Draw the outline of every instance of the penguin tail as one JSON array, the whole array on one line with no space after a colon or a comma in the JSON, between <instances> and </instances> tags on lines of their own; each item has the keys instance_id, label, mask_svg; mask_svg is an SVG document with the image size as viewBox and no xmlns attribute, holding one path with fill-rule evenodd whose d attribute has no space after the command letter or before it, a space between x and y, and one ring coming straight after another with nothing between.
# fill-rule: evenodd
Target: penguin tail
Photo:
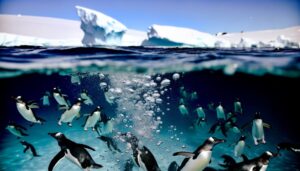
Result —
<instances>
[{"instance_id":1,"label":"penguin tail","mask_svg":"<svg viewBox=\"0 0 300 171\"><path fill-rule=\"evenodd\" d=\"M95 163L91 165L91 168L95 169L99 169L103 167L102 165Z\"/></svg>"},{"instance_id":2,"label":"penguin tail","mask_svg":"<svg viewBox=\"0 0 300 171\"><path fill-rule=\"evenodd\" d=\"M34 157L41 157L41 155L34 155Z\"/></svg>"}]
</instances>

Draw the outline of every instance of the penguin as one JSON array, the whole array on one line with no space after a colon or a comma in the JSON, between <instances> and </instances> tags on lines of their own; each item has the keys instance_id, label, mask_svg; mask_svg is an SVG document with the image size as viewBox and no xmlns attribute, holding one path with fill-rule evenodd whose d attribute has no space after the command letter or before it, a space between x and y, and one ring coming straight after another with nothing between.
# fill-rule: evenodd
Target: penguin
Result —
<instances>
[{"instance_id":1,"label":"penguin","mask_svg":"<svg viewBox=\"0 0 300 171\"><path fill-rule=\"evenodd\" d=\"M261 143L265 144L266 143L264 133L264 126L269 127L269 125L263 122L262 118L261 117L260 113L256 112L254 118L252 122L252 135L254 142L255 145L259 145L257 144Z\"/></svg>"},{"instance_id":2,"label":"penguin","mask_svg":"<svg viewBox=\"0 0 300 171\"><path fill-rule=\"evenodd\" d=\"M126 142L128 143L132 150L133 154L133 159L137 167L143 170L144 171L161 171L155 158L151 151L145 146L139 144L139 142L138 138L134 135L130 133L125 133L120 135L122 136L120 137L124 137Z\"/></svg>"},{"instance_id":3,"label":"penguin","mask_svg":"<svg viewBox=\"0 0 300 171\"><path fill-rule=\"evenodd\" d=\"M20 125L13 123L9 123L6 128L6 129L14 135L17 136L18 140L20 137L28 136L28 134L24 132L24 131L28 130L26 128Z\"/></svg>"},{"instance_id":4,"label":"penguin","mask_svg":"<svg viewBox=\"0 0 300 171\"><path fill-rule=\"evenodd\" d=\"M109 150L114 151L121 152L121 151L118 147L116 142L115 142L113 138L106 136L101 136L97 138L99 139L106 143L109 149Z\"/></svg>"},{"instance_id":5,"label":"penguin","mask_svg":"<svg viewBox=\"0 0 300 171\"><path fill-rule=\"evenodd\" d=\"M56 133L47 133L51 136L56 139L61 150L54 157L51 161L48 167L48 171L52 171L57 163L63 158L65 157L72 162L78 166L82 169L86 171L88 171L92 168L95 169L99 169L103 167L102 165L96 163L91 156L87 150L88 149L94 151L95 151L95 149L87 145L77 143L72 141L66 137L63 133L59 132L54 132Z\"/></svg>"},{"instance_id":6,"label":"penguin","mask_svg":"<svg viewBox=\"0 0 300 171\"><path fill-rule=\"evenodd\" d=\"M59 105L59 109L67 109L69 106L68 100L66 99L67 95L63 94L62 93L60 89L56 87L54 87L53 90L53 96L56 101Z\"/></svg>"},{"instance_id":7,"label":"penguin","mask_svg":"<svg viewBox=\"0 0 300 171\"><path fill-rule=\"evenodd\" d=\"M72 126L72 122L75 117L79 118L80 117L81 103L84 101L80 98L79 97L76 101L69 109L65 110L58 122L58 125L62 125L62 122L67 123L70 127Z\"/></svg>"},{"instance_id":8,"label":"penguin","mask_svg":"<svg viewBox=\"0 0 300 171\"><path fill-rule=\"evenodd\" d=\"M168 171L177 171L179 167L177 163L174 161L172 162L171 162L168 168Z\"/></svg>"},{"instance_id":9,"label":"penguin","mask_svg":"<svg viewBox=\"0 0 300 171\"><path fill-rule=\"evenodd\" d=\"M95 131L95 127L98 121L101 120L101 112L102 108L99 106L97 106L95 110L87 117L85 122L84 125L84 130L87 131L89 127L90 129L90 126L93 130L94 131Z\"/></svg>"},{"instance_id":10,"label":"penguin","mask_svg":"<svg viewBox=\"0 0 300 171\"><path fill-rule=\"evenodd\" d=\"M41 118L36 116L32 109L36 108L40 108L39 107L34 101L31 101L25 102L21 96L17 96L16 98L12 97L14 98L16 102L16 106L18 111L24 119L32 123L31 126L36 123L39 124L44 124L42 123L46 121L45 120Z\"/></svg>"},{"instance_id":11,"label":"penguin","mask_svg":"<svg viewBox=\"0 0 300 171\"><path fill-rule=\"evenodd\" d=\"M112 119L105 114L106 113L101 113L101 118L100 122L98 122L95 126L96 132L98 129L96 128L99 128L103 135L104 134L108 134L112 133L113 129L113 124Z\"/></svg>"},{"instance_id":12,"label":"penguin","mask_svg":"<svg viewBox=\"0 0 300 171\"><path fill-rule=\"evenodd\" d=\"M243 114L243 111L241 103L239 99L240 98L236 98L235 102L234 103L234 113L237 114Z\"/></svg>"},{"instance_id":13,"label":"penguin","mask_svg":"<svg viewBox=\"0 0 300 171\"><path fill-rule=\"evenodd\" d=\"M189 115L189 113L185 105L184 104L180 104L178 108L181 114L184 116L187 115L185 116Z\"/></svg>"},{"instance_id":14,"label":"penguin","mask_svg":"<svg viewBox=\"0 0 300 171\"><path fill-rule=\"evenodd\" d=\"M221 119L226 120L226 118L224 110L221 104L221 101L217 107L216 106L217 119Z\"/></svg>"},{"instance_id":15,"label":"penguin","mask_svg":"<svg viewBox=\"0 0 300 171\"><path fill-rule=\"evenodd\" d=\"M300 146L299 144L295 144L284 142L277 144L277 149L279 154L279 151L284 150L286 150L291 151L296 153L300 153Z\"/></svg>"},{"instance_id":16,"label":"penguin","mask_svg":"<svg viewBox=\"0 0 300 171\"><path fill-rule=\"evenodd\" d=\"M209 131L210 134L213 134L217 131L221 130L222 134L226 137L227 137L227 131L225 127L225 121L223 120L219 120L214 124L212 125Z\"/></svg>"},{"instance_id":17,"label":"penguin","mask_svg":"<svg viewBox=\"0 0 300 171\"><path fill-rule=\"evenodd\" d=\"M175 156L181 155L186 157L181 164L178 170L179 171L201 171L205 169L207 167L211 160L212 152L214 146L220 143L226 142L224 141L226 140L216 138L214 137L209 137L209 138L205 140L203 144L196 149L193 153L191 152L177 152L172 155Z\"/></svg>"},{"instance_id":18,"label":"penguin","mask_svg":"<svg viewBox=\"0 0 300 171\"><path fill-rule=\"evenodd\" d=\"M93 105L93 102L91 98L88 93L88 91L84 89L84 91L83 89L81 93L80 94L81 98L85 100L84 103L87 105Z\"/></svg>"},{"instance_id":19,"label":"penguin","mask_svg":"<svg viewBox=\"0 0 300 171\"><path fill-rule=\"evenodd\" d=\"M33 145L23 140L19 142L26 148L22 151L25 153L28 149L30 149L33 156L34 157L39 157L41 156L37 154L36 150Z\"/></svg>"},{"instance_id":20,"label":"penguin","mask_svg":"<svg viewBox=\"0 0 300 171\"><path fill-rule=\"evenodd\" d=\"M234 148L234 156L237 157L241 157L241 156L244 152L245 147L246 145L246 141L245 143L246 136L242 135L236 143L235 147Z\"/></svg>"},{"instance_id":21,"label":"penguin","mask_svg":"<svg viewBox=\"0 0 300 171\"><path fill-rule=\"evenodd\" d=\"M236 163L236 162L232 157L227 155L223 155L222 158L224 159L224 163L219 165L225 168L229 171L266 171L270 160L271 158L277 156L272 153L268 151L265 152L259 156L250 160L244 155L242 155L243 159L243 161L239 163Z\"/></svg>"},{"instance_id":22,"label":"penguin","mask_svg":"<svg viewBox=\"0 0 300 171\"><path fill-rule=\"evenodd\" d=\"M75 74L77 75L71 75L71 82L72 84L76 84L80 85L81 83L81 81L79 75Z\"/></svg>"},{"instance_id":23,"label":"penguin","mask_svg":"<svg viewBox=\"0 0 300 171\"><path fill-rule=\"evenodd\" d=\"M44 107L45 106L50 106L50 100L49 102L50 92L46 91L42 98L41 99Z\"/></svg>"}]
</instances>

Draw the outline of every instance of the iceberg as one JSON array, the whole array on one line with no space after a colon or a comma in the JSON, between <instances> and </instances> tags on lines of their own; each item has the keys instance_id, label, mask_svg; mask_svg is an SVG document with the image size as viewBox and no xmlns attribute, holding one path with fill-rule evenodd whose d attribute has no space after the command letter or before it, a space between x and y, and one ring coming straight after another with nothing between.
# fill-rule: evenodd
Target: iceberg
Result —
<instances>
[{"instance_id":1,"label":"iceberg","mask_svg":"<svg viewBox=\"0 0 300 171\"><path fill-rule=\"evenodd\" d=\"M84 38L83 36L82 42L83 44L88 46L99 45L120 45L122 40L123 35L124 35L127 30L126 26L121 23L113 18L104 14L100 12L83 7L79 6L76 6L78 16L80 17L81 22L81 26L80 26L84 33Z\"/></svg>"},{"instance_id":2,"label":"iceberg","mask_svg":"<svg viewBox=\"0 0 300 171\"><path fill-rule=\"evenodd\" d=\"M15 34L3 33L0 32L0 46L8 46L6 47L13 46L20 46L24 45L33 46L42 46L46 47L53 46L53 47L57 46L61 47L70 46L78 46L76 47L82 46L82 45L79 39L48 39L36 37L20 35Z\"/></svg>"},{"instance_id":3,"label":"iceberg","mask_svg":"<svg viewBox=\"0 0 300 171\"><path fill-rule=\"evenodd\" d=\"M147 33L148 35L148 39L143 42L142 45L147 46L181 46L202 47L208 47L210 48L215 47L215 44L217 41L216 37L207 33L201 32L193 29L180 27L171 26L155 25L151 25Z\"/></svg>"}]
</instances>

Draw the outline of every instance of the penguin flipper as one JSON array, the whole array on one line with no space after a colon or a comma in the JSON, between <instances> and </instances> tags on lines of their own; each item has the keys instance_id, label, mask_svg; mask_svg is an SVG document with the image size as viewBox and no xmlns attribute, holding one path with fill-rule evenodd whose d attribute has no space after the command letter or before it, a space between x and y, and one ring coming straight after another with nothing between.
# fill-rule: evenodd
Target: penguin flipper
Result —
<instances>
[{"instance_id":1,"label":"penguin flipper","mask_svg":"<svg viewBox=\"0 0 300 171\"><path fill-rule=\"evenodd\" d=\"M270 129L271 127L271 125L267 123L263 123L263 127L268 128Z\"/></svg>"},{"instance_id":2,"label":"penguin flipper","mask_svg":"<svg viewBox=\"0 0 300 171\"><path fill-rule=\"evenodd\" d=\"M93 151L97 151L95 149L87 145L83 144L77 144L84 148L89 149Z\"/></svg>"},{"instance_id":3,"label":"penguin flipper","mask_svg":"<svg viewBox=\"0 0 300 171\"><path fill-rule=\"evenodd\" d=\"M215 132L218 125L218 123L214 123L216 124L212 125L209 131L210 134L216 133Z\"/></svg>"},{"instance_id":4,"label":"penguin flipper","mask_svg":"<svg viewBox=\"0 0 300 171\"><path fill-rule=\"evenodd\" d=\"M95 169L99 169L103 167L101 164L100 164L95 163L91 165L91 168Z\"/></svg>"},{"instance_id":5,"label":"penguin flipper","mask_svg":"<svg viewBox=\"0 0 300 171\"><path fill-rule=\"evenodd\" d=\"M188 158L193 157L195 154L191 152L177 152L172 154L174 155L172 156L178 156L179 155L184 156Z\"/></svg>"},{"instance_id":6,"label":"penguin flipper","mask_svg":"<svg viewBox=\"0 0 300 171\"><path fill-rule=\"evenodd\" d=\"M244 161L248 161L249 160L247 156L244 154L241 155L241 156L243 160Z\"/></svg>"},{"instance_id":7,"label":"penguin flipper","mask_svg":"<svg viewBox=\"0 0 300 171\"><path fill-rule=\"evenodd\" d=\"M26 147L23 151L24 154L29 148L29 146L26 146Z\"/></svg>"},{"instance_id":8,"label":"penguin flipper","mask_svg":"<svg viewBox=\"0 0 300 171\"><path fill-rule=\"evenodd\" d=\"M52 171L55 166L65 155L64 151L62 149L60 152L56 154L56 155L51 161L48 167L48 171Z\"/></svg>"}]
</instances>

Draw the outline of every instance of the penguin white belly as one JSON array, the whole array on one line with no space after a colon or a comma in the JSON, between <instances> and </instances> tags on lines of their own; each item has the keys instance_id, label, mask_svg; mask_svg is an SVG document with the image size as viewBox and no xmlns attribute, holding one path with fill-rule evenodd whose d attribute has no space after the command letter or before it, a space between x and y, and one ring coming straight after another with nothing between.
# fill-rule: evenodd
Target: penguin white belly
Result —
<instances>
[{"instance_id":1,"label":"penguin white belly","mask_svg":"<svg viewBox=\"0 0 300 171\"><path fill-rule=\"evenodd\" d=\"M241 156L243 153L245 145L245 141L239 141L235 147L234 152L234 156L237 157Z\"/></svg>"},{"instance_id":2,"label":"penguin white belly","mask_svg":"<svg viewBox=\"0 0 300 171\"><path fill-rule=\"evenodd\" d=\"M253 121L252 132L252 136L258 139L262 139L264 136L263 123L261 119L257 119Z\"/></svg>"},{"instance_id":3,"label":"penguin white belly","mask_svg":"<svg viewBox=\"0 0 300 171\"><path fill-rule=\"evenodd\" d=\"M105 134L108 134L112 132L113 130L113 124L111 120L110 120L105 124L103 124L103 128L102 132Z\"/></svg>"},{"instance_id":4,"label":"penguin white belly","mask_svg":"<svg viewBox=\"0 0 300 171\"><path fill-rule=\"evenodd\" d=\"M69 149L67 149L65 155L65 157L75 164L81 168L82 168L80 163L76 157L75 157L71 154Z\"/></svg>"},{"instance_id":5,"label":"penguin white belly","mask_svg":"<svg viewBox=\"0 0 300 171\"><path fill-rule=\"evenodd\" d=\"M139 152L138 150L139 153L137 157L138 157L138 163L140 167L140 170L147 171L148 171L146 167L146 166L142 160L140 156L141 154L140 150Z\"/></svg>"},{"instance_id":6,"label":"penguin white belly","mask_svg":"<svg viewBox=\"0 0 300 171\"><path fill-rule=\"evenodd\" d=\"M268 166L269 165L263 165L261 169L258 171L266 171Z\"/></svg>"},{"instance_id":7,"label":"penguin white belly","mask_svg":"<svg viewBox=\"0 0 300 171\"><path fill-rule=\"evenodd\" d=\"M62 115L60 121L63 122L70 122L79 114L80 110L80 106L74 106L69 110L65 111Z\"/></svg>"},{"instance_id":8,"label":"penguin white belly","mask_svg":"<svg viewBox=\"0 0 300 171\"><path fill-rule=\"evenodd\" d=\"M11 133L19 137L23 137L20 132L21 131L19 131L14 128L7 128Z\"/></svg>"},{"instance_id":9,"label":"penguin white belly","mask_svg":"<svg viewBox=\"0 0 300 171\"><path fill-rule=\"evenodd\" d=\"M84 127L85 128L94 127L99 120L100 118L100 112L96 112L91 116L89 116Z\"/></svg>"},{"instance_id":10,"label":"penguin white belly","mask_svg":"<svg viewBox=\"0 0 300 171\"><path fill-rule=\"evenodd\" d=\"M59 105L64 105L68 106L68 105L65 99L57 93L53 93L55 94L53 95L55 100L56 100Z\"/></svg>"},{"instance_id":11,"label":"penguin white belly","mask_svg":"<svg viewBox=\"0 0 300 171\"><path fill-rule=\"evenodd\" d=\"M49 106L50 105L49 98L48 96L44 96L43 99L43 105L45 106Z\"/></svg>"},{"instance_id":12,"label":"penguin white belly","mask_svg":"<svg viewBox=\"0 0 300 171\"><path fill-rule=\"evenodd\" d=\"M181 170L182 171L201 171L205 168L206 168L209 163L211 159L212 152L210 151L203 151L205 152L201 152L196 159L193 159L192 156Z\"/></svg>"},{"instance_id":13,"label":"penguin white belly","mask_svg":"<svg viewBox=\"0 0 300 171\"><path fill-rule=\"evenodd\" d=\"M247 165L242 167L242 170L253 171L253 170L255 166L254 164L250 164L252 165Z\"/></svg>"},{"instance_id":14,"label":"penguin white belly","mask_svg":"<svg viewBox=\"0 0 300 171\"><path fill-rule=\"evenodd\" d=\"M31 109L29 107L29 110L27 110L25 104L23 104L17 103L17 108L20 114L28 121L33 122L37 122L37 121Z\"/></svg>"}]
</instances>

